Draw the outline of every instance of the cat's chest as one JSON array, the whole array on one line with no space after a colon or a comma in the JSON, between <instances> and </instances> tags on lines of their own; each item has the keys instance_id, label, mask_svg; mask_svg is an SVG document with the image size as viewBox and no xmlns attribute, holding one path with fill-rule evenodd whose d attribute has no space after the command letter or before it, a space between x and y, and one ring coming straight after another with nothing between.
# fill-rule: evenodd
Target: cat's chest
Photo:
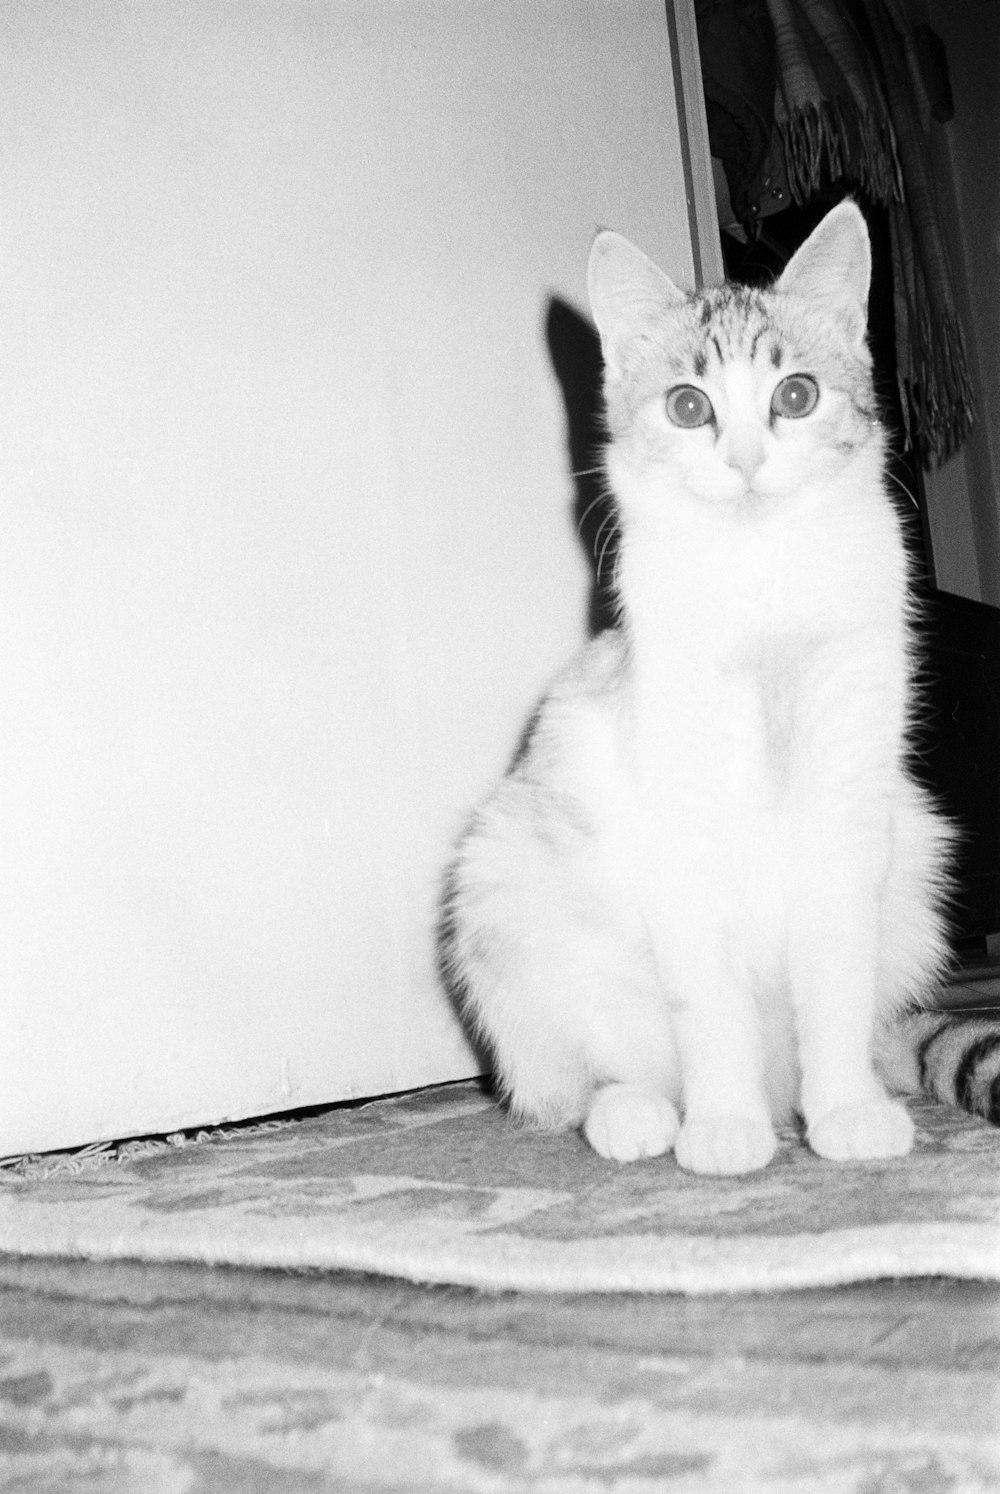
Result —
<instances>
[{"instance_id":1,"label":"cat's chest","mask_svg":"<svg viewBox=\"0 0 1000 1494\"><path fill-rule=\"evenodd\" d=\"M794 781L825 771L827 745L843 735L839 722L856 713L852 700L861 686L869 694L895 698L902 662L897 566L875 518L805 502L771 520L724 523L710 517L679 515L667 542L628 544L622 567L622 598L629 623L635 689L633 722L643 783L677 782L690 785L689 798L751 813L780 804Z\"/></svg>"},{"instance_id":2,"label":"cat's chest","mask_svg":"<svg viewBox=\"0 0 1000 1494\"><path fill-rule=\"evenodd\" d=\"M865 586L866 563L861 539L828 522L811 522L806 513L794 513L725 524L696 514L694 523L679 522L663 543L626 545L620 572L622 601L645 645L655 649L736 655L753 643L774 647L773 662L780 672L785 639L828 634L844 625Z\"/></svg>"},{"instance_id":3,"label":"cat's chest","mask_svg":"<svg viewBox=\"0 0 1000 1494\"><path fill-rule=\"evenodd\" d=\"M802 758L804 724L810 720L814 675L822 667L823 645L812 634L799 631L741 638L710 649L699 647L636 657L633 728L640 795L654 814L661 800L672 818L687 805L697 815L759 825L783 809Z\"/></svg>"},{"instance_id":4,"label":"cat's chest","mask_svg":"<svg viewBox=\"0 0 1000 1494\"><path fill-rule=\"evenodd\" d=\"M746 701L744 730L734 743L736 759L746 758L750 786L756 783L767 804L777 805L787 791L795 759L796 739L801 733L801 719L806 700L809 669L820 648L816 640L806 633L763 638L736 655L722 677L732 681L734 693Z\"/></svg>"}]
</instances>

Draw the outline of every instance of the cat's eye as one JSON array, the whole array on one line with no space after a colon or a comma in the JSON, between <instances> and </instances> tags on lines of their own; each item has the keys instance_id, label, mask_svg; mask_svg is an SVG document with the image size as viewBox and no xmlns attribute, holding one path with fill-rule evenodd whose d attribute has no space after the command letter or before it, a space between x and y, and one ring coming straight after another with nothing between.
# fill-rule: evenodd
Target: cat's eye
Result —
<instances>
[{"instance_id":1,"label":"cat's eye","mask_svg":"<svg viewBox=\"0 0 1000 1494\"><path fill-rule=\"evenodd\" d=\"M667 392L665 403L667 416L673 424L682 428L697 428L710 422L714 416L712 404L706 395L694 386L686 385L679 385Z\"/></svg>"},{"instance_id":2,"label":"cat's eye","mask_svg":"<svg viewBox=\"0 0 1000 1494\"><path fill-rule=\"evenodd\" d=\"M805 374L793 374L782 380L774 391L771 403L772 414L786 418L797 419L810 414L816 406L819 396L819 388L815 379Z\"/></svg>"}]
</instances>

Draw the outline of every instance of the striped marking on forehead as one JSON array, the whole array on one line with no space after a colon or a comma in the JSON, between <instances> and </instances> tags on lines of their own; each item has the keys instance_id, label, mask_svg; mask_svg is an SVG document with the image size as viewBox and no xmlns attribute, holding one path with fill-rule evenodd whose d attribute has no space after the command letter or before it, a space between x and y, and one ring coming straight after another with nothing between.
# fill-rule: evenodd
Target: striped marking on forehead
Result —
<instances>
[{"instance_id":1,"label":"striped marking on forehead","mask_svg":"<svg viewBox=\"0 0 1000 1494\"><path fill-rule=\"evenodd\" d=\"M704 378L711 364L722 365L735 360L754 362L765 359L775 370L781 366L784 356L782 340L767 299L752 287L726 285L703 293L694 304L697 331L691 342L691 363L696 377Z\"/></svg>"}]
</instances>

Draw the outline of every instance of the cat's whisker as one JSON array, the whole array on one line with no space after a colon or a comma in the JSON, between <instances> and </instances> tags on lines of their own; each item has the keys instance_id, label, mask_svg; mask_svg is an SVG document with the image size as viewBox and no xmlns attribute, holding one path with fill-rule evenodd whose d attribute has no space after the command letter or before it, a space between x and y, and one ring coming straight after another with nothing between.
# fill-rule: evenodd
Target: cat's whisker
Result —
<instances>
[{"instance_id":1,"label":"cat's whisker","mask_svg":"<svg viewBox=\"0 0 1000 1494\"><path fill-rule=\"evenodd\" d=\"M891 471L887 474L909 501L916 510L919 511L919 504L917 498L905 482L896 474Z\"/></svg>"},{"instance_id":2,"label":"cat's whisker","mask_svg":"<svg viewBox=\"0 0 1000 1494\"><path fill-rule=\"evenodd\" d=\"M613 537L614 531L618 528L615 514L607 514L597 529L594 537L593 552L596 559L598 552L598 548L601 544L602 537L610 530L605 541L605 547Z\"/></svg>"},{"instance_id":3,"label":"cat's whisker","mask_svg":"<svg viewBox=\"0 0 1000 1494\"><path fill-rule=\"evenodd\" d=\"M610 546L615 539L617 534L617 526L613 526L605 540L597 560L597 565L596 576L598 585L602 585L602 570L605 557Z\"/></svg>"},{"instance_id":4,"label":"cat's whisker","mask_svg":"<svg viewBox=\"0 0 1000 1494\"><path fill-rule=\"evenodd\" d=\"M581 532L583 526L591 512L600 505L608 503L608 498L603 492L590 501L579 518L577 525L577 531Z\"/></svg>"},{"instance_id":5,"label":"cat's whisker","mask_svg":"<svg viewBox=\"0 0 1000 1494\"><path fill-rule=\"evenodd\" d=\"M599 539L609 525L614 526L617 524L617 516L613 511L609 510L602 518L595 533L595 542Z\"/></svg>"}]
</instances>

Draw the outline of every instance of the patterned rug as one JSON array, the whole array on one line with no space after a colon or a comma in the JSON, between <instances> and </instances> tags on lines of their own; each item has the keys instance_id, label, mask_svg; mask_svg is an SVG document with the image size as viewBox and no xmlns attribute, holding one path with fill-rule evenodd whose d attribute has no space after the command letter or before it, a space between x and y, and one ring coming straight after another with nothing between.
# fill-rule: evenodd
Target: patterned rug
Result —
<instances>
[{"instance_id":1,"label":"patterned rug","mask_svg":"<svg viewBox=\"0 0 1000 1494\"><path fill-rule=\"evenodd\" d=\"M475 1083L449 1086L359 1107L339 1107L295 1121L88 1151L71 1157L36 1159L0 1169L0 1250L15 1256L206 1263L305 1270L366 1272L418 1282L521 1291L710 1293L776 1290L890 1278L938 1276L1000 1280L1000 1131L951 1108L916 1105L917 1147L909 1158L866 1164L832 1164L815 1157L791 1130L769 1168L748 1178L710 1179L685 1174L669 1157L619 1167L596 1156L576 1134L546 1135L518 1129Z\"/></svg>"}]
</instances>

